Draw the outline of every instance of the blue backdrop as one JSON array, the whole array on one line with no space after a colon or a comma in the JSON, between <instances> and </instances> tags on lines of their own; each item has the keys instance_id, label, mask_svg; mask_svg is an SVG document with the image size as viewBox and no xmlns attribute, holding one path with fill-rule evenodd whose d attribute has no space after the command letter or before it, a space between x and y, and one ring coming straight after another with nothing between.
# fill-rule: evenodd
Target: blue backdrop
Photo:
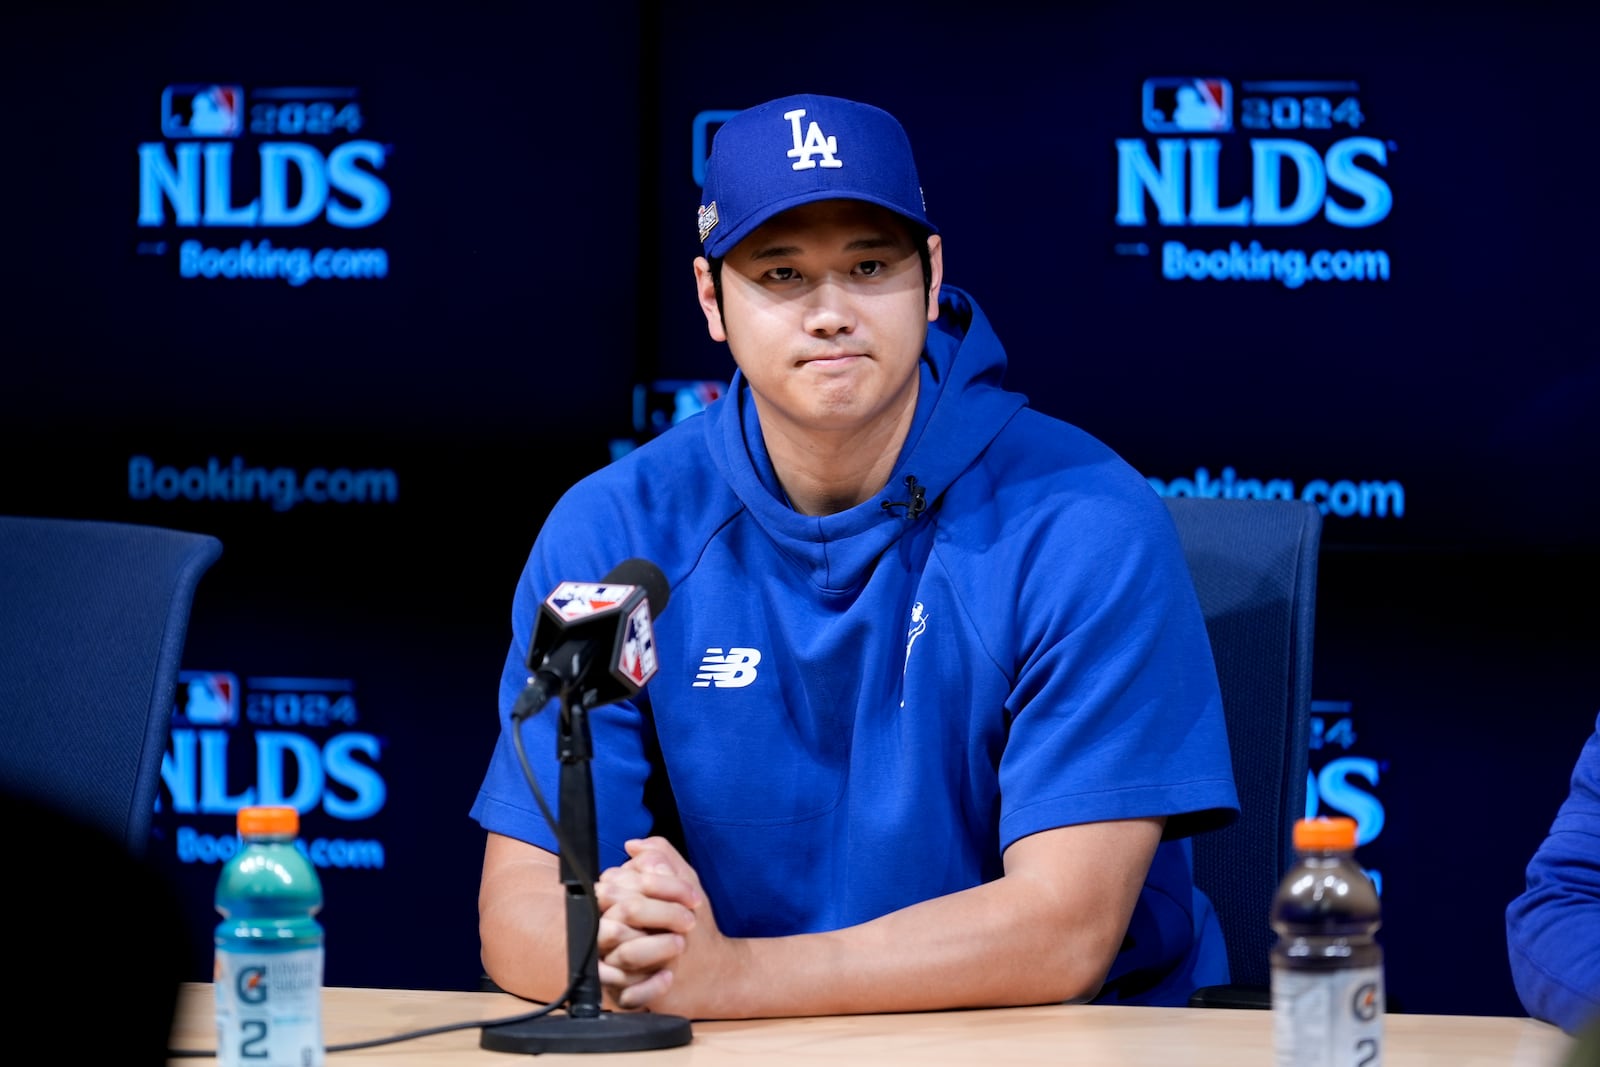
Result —
<instances>
[{"instance_id":1,"label":"blue backdrop","mask_svg":"<svg viewBox=\"0 0 1600 1067\"><path fill-rule=\"evenodd\" d=\"M0 16L0 69L9 109L0 420L0 509L128 520L215 532L227 548L197 597L154 848L195 917L194 976L209 977L210 893L240 799L284 797L300 805L326 881L330 983L470 988L478 982L475 897L483 837L466 815L496 732L495 699L513 583L546 511L565 486L716 392L732 365L706 334L690 288L699 162L725 113L792 91L839 93L886 106L908 126L952 281L976 295L1011 353L1010 385L1116 447L1164 493L1308 495L1327 513L1316 650L1315 804L1361 820L1364 859L1382 877L1391 996L1404 1011L1518 1013L1504 952L1503 912L1555 810L1600 700L1595 604L1600 515L1587 492L1600 459L1600 360L1587 285L1600 228L1594 209L1591 62L1600 16L1501 3L1462 11L1396 4L1268 5L920 3L725 10L671 2L558 9L466 2L421 14L378 4L32 4ZM394 932L421 914L426 938L397 952Z\"/></svg>"}]
</instances>

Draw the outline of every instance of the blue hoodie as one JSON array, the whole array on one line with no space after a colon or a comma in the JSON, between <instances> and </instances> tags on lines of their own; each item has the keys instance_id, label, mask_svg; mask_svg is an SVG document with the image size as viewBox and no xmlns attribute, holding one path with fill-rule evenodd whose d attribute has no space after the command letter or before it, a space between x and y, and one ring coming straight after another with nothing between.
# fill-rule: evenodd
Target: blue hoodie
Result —
<instances>
[{"instance_id":1,"label":"blue hoodie","mask_svg":"<svg viewBox=\"0 0 1600 1067\"><path fill-rule=\"evenodd\" d=\"M1169 513L1142 477L1104 445L1075 427L1037 412L1002 385L1006 356L983 314L965 293L946 285L923 355L917 412L893 474L880 496L836 515L804 516L789 508L766 454L749 385L736 373L725 398L570 488L543 525L513 599L513 635L499 692L503 732L471 814L487 829L557 851L506 733L510 709L527 680L526 651L540 602L563 580L597 581L623 560L641 556L660 566L672 591L654 627L660 671L637 699L596 708L590 717L601 866L622 863L624 840L666 831L696 868L722 931L729 936L773 936L838 929L1002 876L1002 852L1018 838L1053 827L1106 820L1165 815L1168 827L1100 1001L1181 1004L1196 985L1227 982L1226 955L1213 911L1193 887L1187 835L1228 823L1238 811L1219 692L1200 610ZM522 737L547 801L557 797L556 716L547 710L524 724ZM922 489L925 508L909 508L908 476Z\"/></svg>"}]
</instances>

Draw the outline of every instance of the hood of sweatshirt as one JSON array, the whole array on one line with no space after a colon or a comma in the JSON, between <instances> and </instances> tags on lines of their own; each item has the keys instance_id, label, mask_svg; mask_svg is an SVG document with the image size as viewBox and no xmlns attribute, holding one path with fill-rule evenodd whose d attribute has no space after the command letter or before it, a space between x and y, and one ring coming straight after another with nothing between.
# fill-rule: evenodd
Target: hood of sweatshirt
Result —
<instances>
[{"instance_id":1,"label":"hood of sweatshirt","mask_svg":"<svg viewBox=\"0 0 1600 1067\"><path fill-rule=\"evenodd\" d=\"M741 372L734 373L727 396L707 409L706 439L713 464L751 517L781 550L809 572L813 583L821 590L841 592L858 588L884 553L918 523L937 524L942 497L951 484L978 459L998 433L1027 402L1023 395L1003 389L1006 356L986 317L968 294L947 284L941 288L939 317L930 325L920 365L920 385L916 412L887 485L866 502L830 516L807 516L793 510L785 499L762 438L753 395ZM923 506L915 509L908 477L921 489Z\"/></svg>"}]
</instances>

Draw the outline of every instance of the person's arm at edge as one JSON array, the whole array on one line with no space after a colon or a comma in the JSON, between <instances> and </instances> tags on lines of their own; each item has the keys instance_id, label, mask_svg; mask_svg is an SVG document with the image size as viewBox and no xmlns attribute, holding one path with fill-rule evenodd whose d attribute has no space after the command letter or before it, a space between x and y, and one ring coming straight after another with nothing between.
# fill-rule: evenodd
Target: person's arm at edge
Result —
<instances>
[{"instance_id":1,"label":"person's arm at edge","mask_svg":"<svg viewBox=\"0 0 1600 1067\"><path fill-rule=\"evenodd\" d=\"M1585 745L1573 773L1569 795L1527 868L1527 887L1507 908L1508 949L1515 988L1527 1012L1574 1034L1587 1023L1600 1023L1600 721L1597 717L1596 730Z\"/></svg>"},{"instance_id":2,"label":"person's arm at edge","mask_svg":"<svg viewBox=\"0 0 1600 1067\"><path fill-rule=\"evenodd\" d=\"M662 940L642 937L621 944L609 958L646 972L663 965L673 973L663 983L661 974L622 994L624 1005L700 1018L741 1018L915 1011L1082 1001L1097 993L1120 947L1164 826L1163 818L1088 823L1044 831L1019 840L1004 853L1005 876L983 885L909 906L860 925L830 932L769 938L728 939L715 932L714 917L703 903L685 934L686 948L671 961L628 959L634 945L646 949ZM679 880L677 887L660 884L623 906L647 909L628 919L640 929L684 929L690 923L664 917L659 909L679 907L666 901L702 895L692 870L673 853L674 874L651 873L646 878Z\"/></svg>"}]
</instances>

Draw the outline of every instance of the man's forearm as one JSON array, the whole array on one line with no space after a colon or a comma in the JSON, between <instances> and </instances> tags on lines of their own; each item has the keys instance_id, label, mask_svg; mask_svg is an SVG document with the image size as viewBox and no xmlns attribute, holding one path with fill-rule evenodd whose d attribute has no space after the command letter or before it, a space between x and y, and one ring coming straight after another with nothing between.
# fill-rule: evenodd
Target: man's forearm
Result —
<instances>
[{"instance_id":1,"label":"man's forearm","mask_svg":"<svg viewBox=\"0 0 1600 1067\"><path fill-rule=\"evenodd\" d=\"M566 897L556 857L530 846L491 834L486 852L485 869L479 895L481 960L487 974L501 989L526 998L547 1002L561 995L569 981L566 935Z\"/></svg>"},{"instance_id":2,"label":"man's forearm","mask_svg":"<svg viewBox=\"0 0 1600 1067\"><path fill-rule=\"evenodd\" d=\"M1039 834L1014 845L1003 879L913 905L857 926L825 933L727 941L700 960L694 942L677 966L672 989L654 1009L703 1018L721 1018L896 1012L1086 1000L1097 992L1120 946L1161 831L1160 819L1064 828Z\"/></svg>"},{"instance_id":3,"label":"man's forearm","mask_svg":"<svg viewBox=\"0 0 1600 1067\"><path fill-rule=\"evenodd\" d=\"M746 940L740 945L746 960L740 979L725 988L698 991L708 998L705 1014L747 1017L897 1012L1058 1002L1092 997L1103 979L1116 946L1084 924L1065 921L1048 908L1033 909L1013 899L1016 886L1003 880L923 903L855 927L824 933Z\"/></svg>"}]
</instances>

